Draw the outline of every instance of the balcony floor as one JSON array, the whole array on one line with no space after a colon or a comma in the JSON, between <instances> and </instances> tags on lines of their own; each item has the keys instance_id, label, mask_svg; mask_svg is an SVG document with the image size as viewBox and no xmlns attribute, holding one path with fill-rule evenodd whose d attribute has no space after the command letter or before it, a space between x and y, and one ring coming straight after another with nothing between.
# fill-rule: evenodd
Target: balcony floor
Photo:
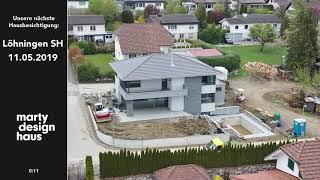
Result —
<instances>
[{"instance_id":1,"label":"balcony floor","mask_svg":"<svg viewBox=\"0 0 320 180\"><path fill-rule=\"evenodd\" d=\"M170 110L169 108L164 107L161 107L157 108L139 109L135 109L133 110L134 116L130 117L127 117L126 113L122 112L119 112L118 115L121 123L122 122L130 122L147 120L151 120L167 118L171 118L182 117L190 115L191 114L185 113L187 112L179 111L175 112Z\"/></svg>"}]
</instances>

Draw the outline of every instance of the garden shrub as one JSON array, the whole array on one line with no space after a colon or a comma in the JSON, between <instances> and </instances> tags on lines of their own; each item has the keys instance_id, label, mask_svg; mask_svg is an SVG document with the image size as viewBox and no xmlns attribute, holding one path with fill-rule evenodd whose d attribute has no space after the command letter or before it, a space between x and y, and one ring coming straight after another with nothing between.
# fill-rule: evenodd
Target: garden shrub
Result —
<instances>
[{"instance_id":1,"label":"garden shrub","mask_svg":"<svg viewBox=\"0 0 320 180\"><path fill-rule=\"evenodd\" d=\"M236 54L228 54L226 55L214 57L198 57L199 60L213 67L217 66L221 66L226 68L230 72L240 69L240 56Z\"/></svg>"},{"instance_id":2,"label":"garden shrub","mask_svg":"<svg viewBox=\"0 0 320 180\"><path fill-rule=\"evenodd\" d=\"M96 53L99 54L109 54L114 53L115 48L113 43L109 43L111 44L106 44L102 46L97 46L96 49Z\"/></svg>"},{"instance_id":3,"label":"garden shrub","mask_svg":"<svg viewBox=\"0 0 320 180\"><path fill-rule=\"evenodd\" d=\"M90 63L86 63L86 64L79 65L77 68L77 73L79 82L80 81L92 81L100 77L99 68Z\"/></svg>"},{"instance_id":4,"label":"garden shrub","mask_svg":"<svg viewBox=\"0 0 320 180\"><path fill-rule=\"evenodd\" d=\"M202 41L213 44L217 44L222 42L225 35L225 31L219 26L212 25L208 25L208 27L200 32L199 35L199 37Z\"/></svg>"},{"instance_id":5,"label":"garden shrub","mask_svg":"<svg viewBox=\"0 0 320 180\"><path fill-rule=\"evenodd\" d=\"M87 156L85 162L86 160L86 180L94 180L94 171L93 167L92 158L91 156Z\"/></svg>"},{"instance_id":6,"label":"garden shrub","mask_svg":"<svg viewBox=\"0 0 320 180\"><path fill-rule=\"evenodd\" d=\"M79 49L80 47L83 51L83 52L85 55L94 54L96 53L96 47L94 43L93 42L82 41L78 42Z\"/></svg>"}]
</instances>

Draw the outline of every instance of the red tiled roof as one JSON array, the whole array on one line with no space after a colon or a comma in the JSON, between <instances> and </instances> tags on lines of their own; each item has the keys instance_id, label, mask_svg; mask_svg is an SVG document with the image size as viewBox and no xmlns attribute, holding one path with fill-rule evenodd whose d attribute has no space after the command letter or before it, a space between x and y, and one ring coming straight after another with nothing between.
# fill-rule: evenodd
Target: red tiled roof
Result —
<instances>
[{"instance_id":1,"label":"red tiled roof","mask_svg":"<svg viewBox=\"0 0 320 180\"><path fill-rule=\"evenodd\" d=\"M280 149L293 159L298 165L301 175L304 180L311 180L320 179L320 141L318 140L314 140L310 141L303 141L292 144L285 145L280 148Z\"/></svg>"},{"instance_id":2,"label":"red tiled roof","mask_svg":"<svg viewBox=\"0 0 320 180\"><path fill-rule=\"evenodd\" d=\"M223 54L216 49L192 49L188 51L191 53L192 57L207 57L222 56Z\"/></svg>"},{"instance_id":3,"label":"red tiled roof","mask_svg":"<svg viewBox=\"0 0 320 180\"><path fill-rule=\"evenodd\" d=\"M115 33L118 37L122 54L141 54L160 53L160 46L169 46L173 45L174 40L170 33L158 23L148 23L146 24L125 24L120 27Z\"/></svg>"},{"instance_id":4,"label":"red tiled roof","mask_svg":"<svg viewBox=\"0 0 320 180\"><path fill-rule=\"evenodd\" d=\"M265 171L261 171L256 173L248 174L244 174L231 176L231 180L298 180L298 178L286 173L279 170L267 170Z\"/></svg>"},{"instance_id":5,"label":"red tiled roof","mask_svg":"<svg viewBox=\"0 0 320 180\"><path fill-rule=\"evenodd\" d=\"M190 164L188 165L180 165L168 167L160 170L155 171L155 176L156 180L210 180L210 178L205 169L197 165Z\"/></svg>"}]
</instances>

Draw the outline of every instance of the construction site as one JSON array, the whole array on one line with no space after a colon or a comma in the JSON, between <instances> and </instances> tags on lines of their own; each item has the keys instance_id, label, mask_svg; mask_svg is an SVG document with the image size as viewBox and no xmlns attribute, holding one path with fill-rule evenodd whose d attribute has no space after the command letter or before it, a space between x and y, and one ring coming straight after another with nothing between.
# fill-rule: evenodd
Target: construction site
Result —
<instances>
[{"instance_id":1,"label":"construction site","mask_svg":"<svg viewBox=\"0 0 320 180\"><path fill-rule=\"evenodd\" d=\"M315 91L311 89L306 89L301 93L301 85L292 81L292 73L280 70L277 67L258 62L250 62L242 67L252 74L251 76L237 79L232 79L226 82L225 101L224 107L239 107L239 112L226 116L222 115L202 116L182 115L178 117L146 119L142 121L124 122L120 121L119 111L116 110L117 103L111 90L103 93L88 94L84 95L86 101L93 113L99 129L102 133L116 138L132 140L139 139L149 140L153 139L172 138L200 135L208 135L218 133L218 131L224 131L230 134L231 140L246 142L285 139L295 137L311 137L320 136L319 106L306 107L306 104L316 103L316 100L310 98ZM296 123L304 124L305 128L302 133L297 133L295 126Z\"/></svg>"}]
</instances>

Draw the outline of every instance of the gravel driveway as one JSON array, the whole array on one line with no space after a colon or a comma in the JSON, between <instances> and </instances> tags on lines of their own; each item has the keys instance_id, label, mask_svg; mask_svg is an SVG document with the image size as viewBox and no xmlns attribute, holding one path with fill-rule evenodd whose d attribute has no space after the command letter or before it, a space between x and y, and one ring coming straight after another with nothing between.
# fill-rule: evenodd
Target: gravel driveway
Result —
<instances>
[{"instance_id":1,"label":"gravel driveway","mask_svg":"<svg viewBox=\"0 0 320 180\"><path fill-rule=\"evenodd\" d=\"M286 81L266 81L262 83L255 81L249 77L244 78L234 79L230 80L230 84L232 88L236 89L237 88L242 88L245 90L244 94L248 100L247 105L253 108L261 108L271 113L280 112L282 116L283 121L282 121L284 128L287 128L293 126L293 119L302 117L302 115L295 112L291 111L287 108L269 101L262 96L266 93L274 91L290 91L294 88L300 87L297 84L292 82ZM313 137L320 136L320 116L312 116L304 117L307 121L307 137Z\"/></svg>"}]
</instances>

